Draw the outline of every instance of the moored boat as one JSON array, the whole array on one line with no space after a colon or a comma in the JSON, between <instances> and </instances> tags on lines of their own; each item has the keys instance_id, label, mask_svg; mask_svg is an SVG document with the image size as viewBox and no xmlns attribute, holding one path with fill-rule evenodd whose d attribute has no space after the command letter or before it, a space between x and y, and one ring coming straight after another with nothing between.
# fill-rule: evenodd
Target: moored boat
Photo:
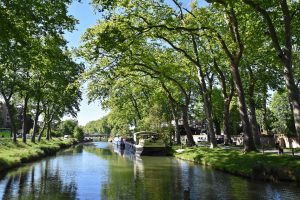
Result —
<instances>
[{"instance_id":1,"label":"moored boat","mask_svg":"<svg viewBox=\"0 0 300 200\"><path fill-rule=\"evenodd\" d=\"M158 133L156 133L148 131L140 131L142 132L138 132L134 133L134 135L133 140L125 140L125 149L133 152L137 155L161 156L167 154L167 149L164 141L160 138Z\"/></svg>"},{"instance_id":2,"label":"moored boat","mask_svg":"<svg viewBox=\"0 0 300 200\"><path fill-rule=\"evenodd\" d=\"M119 146L120 145L121 139L119 136L117 136L112 139L112 143L117 146Z\"/></svg>"}]
</instances>

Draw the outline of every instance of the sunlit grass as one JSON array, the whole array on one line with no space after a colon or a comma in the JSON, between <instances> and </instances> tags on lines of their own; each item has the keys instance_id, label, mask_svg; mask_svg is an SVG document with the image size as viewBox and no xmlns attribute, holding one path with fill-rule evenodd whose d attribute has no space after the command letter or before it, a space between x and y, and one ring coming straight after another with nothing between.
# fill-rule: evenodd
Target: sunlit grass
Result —
<instances>
[{"instance_id":1,"label":"sunlit grass","mask_svg":"<svg viewBox=\"0 0 300 200\"><path fill-rule=\"evenodd\" d=\"M31 161L44 156L47 155L53 154L62 148L74 144L74 139L69 139L65 140L63 139L55 138L49 141L43 139L41 142L33 143L28 140L26 144L19 140L15 143L8 139L0 139L0 172L5 170L19 165L25 162Z\"/></svg>"},{"instance_id":2,"label":"sunlit grass","mask_svg":"<svg viewBox=\"0 0 300 200\"><path fill-rule=\"evenodd\" d=\"M239 150L224 149L218 148L212 149L204 147L194 147L192 148L187 148L181 153L175 153L175 156L179 158L192 161L203 165L207 165L217 169L242 176L255 178L260 179L277 180L281 180L300 181L300 157L293 157L289 155L265 154L260 153L256 152L244 153L243 151Z\"/></svg>"}]
</instances>

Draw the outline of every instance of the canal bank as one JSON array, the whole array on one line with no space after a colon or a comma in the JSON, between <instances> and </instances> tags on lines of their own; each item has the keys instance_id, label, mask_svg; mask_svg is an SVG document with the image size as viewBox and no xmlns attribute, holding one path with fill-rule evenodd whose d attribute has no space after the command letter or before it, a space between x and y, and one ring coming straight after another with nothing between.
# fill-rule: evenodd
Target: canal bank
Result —
<instances>
[{"instance_id":1,"label":"canal bank","mask_svg":"<svg viewBox=\"0 0 300 200\"><path fill-rule=\"evenodd\" d=\"M300 182L300 158L287 155L268 154L264 154L256 152L245 153L240 150L228 149L224 149L218 148L212 149L205 147L193 147L191 148L187 148L181 151L173 153L176 158L177 158L194 162L202 165L209 166L215 169L220 170L232 174L240 176L257 180L266 180L275 182L280 181L291 181Z\"/></svg>"},{"instance_id":2,"label":"canal bank","mask_svg":"<svg viewBox=\"0 0 300 200\"><path fill-rule=\"evenodd\" d=\"M137 157L129 152L116 149L109 143L105 142L95 142L76 146L58 152L55 156L49 156L10 171L4 176L0 178L0 199L54 199L58 200L63 199L116 199L129 200L138 199L151 200L155 199L174 200L181 200L188 196L191 200L224 199L250 199L298 199L300 194L299 187L296 183L276 183L257 181L242 178L218 171L211 168L170 157L145 156Z\"/></svg>"},{"instance_id":3,"label":"canal bank","mask_svg":"<svg viewBox=\"0 0 300 200\"><path fill-rule=\"evenodd\" d=\"M0 139L0 173L8 170L22 165L22 164L37 160L45 157L50 155L54 155L54 154L62 149L67 148L78 143L75 139L61 139L55 138L49 141L43 141L36 143L31 143L29 140L26 144L18 140L17 143L13 143L10 139Z\"/></svg>"}]
</instances>

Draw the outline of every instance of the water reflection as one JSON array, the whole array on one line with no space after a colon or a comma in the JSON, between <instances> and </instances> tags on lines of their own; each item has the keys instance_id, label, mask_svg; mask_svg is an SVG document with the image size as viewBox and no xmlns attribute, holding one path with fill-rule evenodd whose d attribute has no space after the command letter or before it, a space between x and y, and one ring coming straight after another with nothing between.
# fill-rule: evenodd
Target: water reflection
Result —
<instances>
[{"instance_id":1,"label":"water reflection","mask_svg":"<svg viewBox=\"0 0 300 200\"><path fill-rule=\"evenodd\" d=\"M38 165L33 165L29 167L10 174L5 183L0 186L5 185L2 197L2 199L22 199L26 200L31 199L75 199L76 195L76 185L74 180L68 183L64 183L61 178L61 175L59 171L59 166L54 170L49 170L49 160L46 160Z\"/></svg>"},{"instance_id":2,"label":"water reflection","mask_svg":"<svg viewBox=\"0 0 300 200\"><path fill-rule=\"evenodd\" d=\"M168 157L137 157L125 151L119 151L113 148L106 143L96 143L93 145L79 146L60 153L55 157L47 158L42 161L30 164L17 170L8 173L4 178L0 180L0 198L5 199L98 199L153 199L157 200L162 199L263 199L297 199L300 194L296 185L279 184L275 184L251 181L219 172L187 162Z\"/></svg>"}]
</instances>

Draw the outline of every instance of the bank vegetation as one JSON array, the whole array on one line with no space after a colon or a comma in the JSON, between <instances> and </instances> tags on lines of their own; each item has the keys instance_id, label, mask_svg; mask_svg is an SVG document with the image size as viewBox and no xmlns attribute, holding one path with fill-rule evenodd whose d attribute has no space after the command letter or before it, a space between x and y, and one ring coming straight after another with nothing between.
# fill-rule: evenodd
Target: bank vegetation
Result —
<instances>
[{"instance_id":1,"label":"bank vegetation","mask_svg":"<svg viewBox=\"0 0 300 200\"><path fill-rule=\"evenodd\" d=\"M78 143L76 139L65 139L55 138L50 141L44 140L38 143L34 143L30 142L24 143L20 140L17 140L17 142L13 142L8 139L0 139L0 172L3 172L9 169L20 166L25 163L43 158L43 157L51 155L55 155L55 153L64 148L66 148Z\"/></svg>"},{"instance_id":2,"label":"bank vegetation","mask_svg":"<svg viewBox=\"0 0 300 200\"><path fill-rule=\"evenodd\" d=\"M191 148L187 148L183 151L179 153L174 153L175 157L186 160L201 164L202 165L209 166L215 169L219 170L236 175L253 179L260 180L265 180L277 182L278 181L293 181L300 182L300 159L298 155L294 157L290 155L279 155L272 153L261 153L255 152L245 153L241 150L227 149L217 148L213 149L205 147L195 147Z\"/></svg>"}]
</instances>

